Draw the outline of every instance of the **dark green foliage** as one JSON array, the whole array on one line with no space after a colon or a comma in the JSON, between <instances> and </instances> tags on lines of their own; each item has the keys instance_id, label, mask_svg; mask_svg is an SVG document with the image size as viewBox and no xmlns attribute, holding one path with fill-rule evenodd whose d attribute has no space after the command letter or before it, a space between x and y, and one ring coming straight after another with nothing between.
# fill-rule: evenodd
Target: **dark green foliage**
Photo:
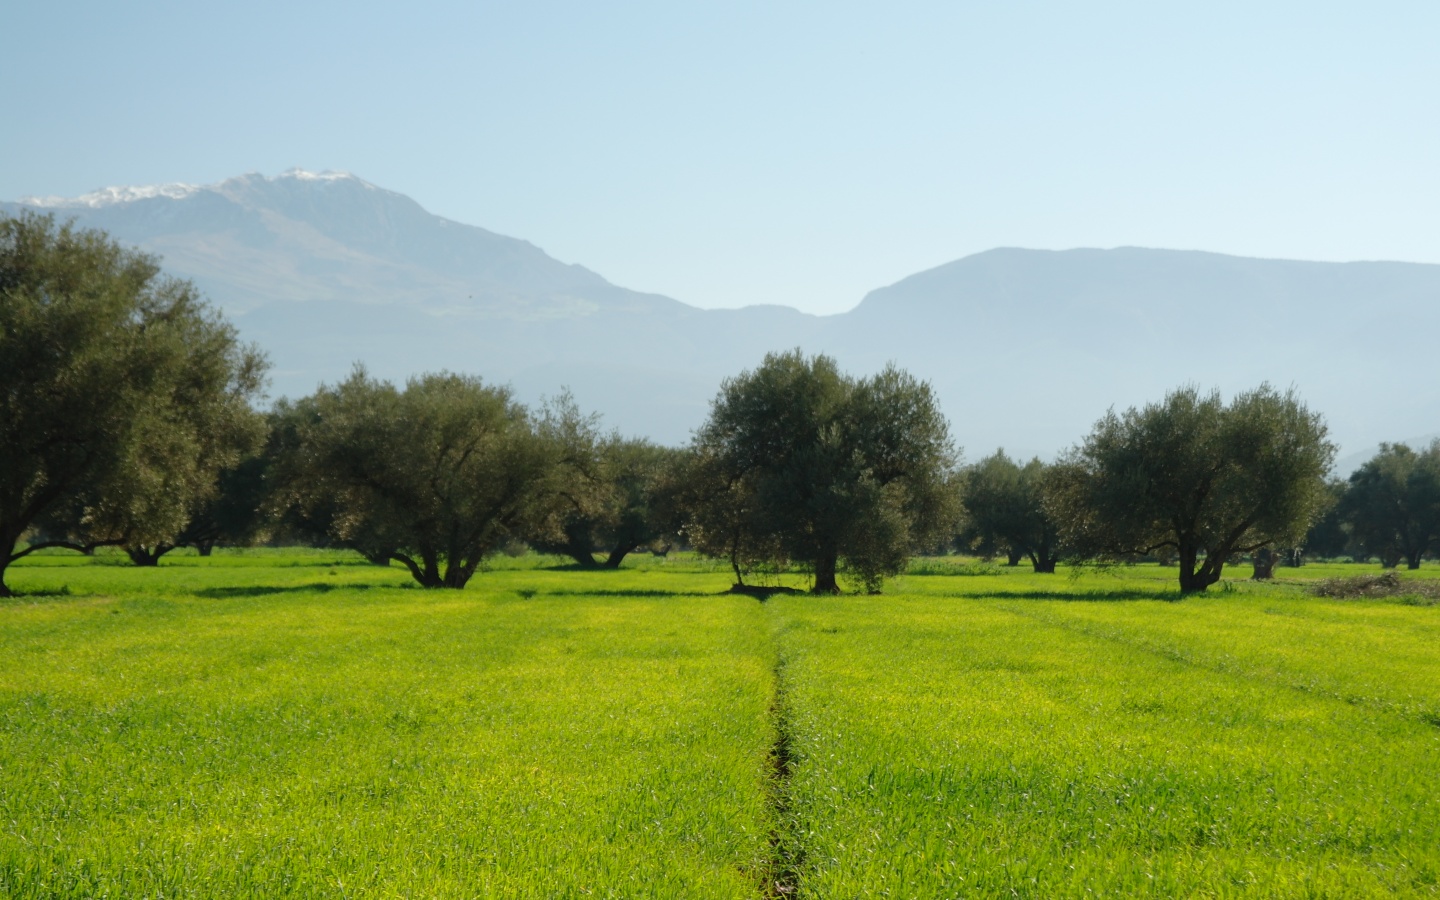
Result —
<instances>
[{"instance_id":1,"label":"dark green foliage","mask_svg":"<svg viewBox=\"0 0 1440 900\"><path fill-rule=\"evenodd\" d=\"M666 530L655 510L655 499L665 473L682 451L657 445L647 440L612 437L599 445L594 466L594 478L589 490L573 492L567 496L569 507L561 524L562 538L534 542L537 550L570 556L582 567L618 568L627 555L663 539ZM604 554L604 560L598 563L594 557L597 552Z\"/></svg>"},{"instance_id":2,"label":"dark green foliage","mask_svg":"<svg viewBox=\"0 0 1440 900\"><path fill-rule=\"evenodd\" d=\"M1097 423L1093 432L1058 465L1046 505L1061 525L1063 540L1084 555L1118 559L1173 548L1178 558L1181 591L1201 591L1218 580L1228 557L1267 546L1294 547L1323 509L1327 499L1324 477L1335 453L1320 415L1310 412L1291 391L1281 394L1265 384L1224 404L1217 391L1203 396L1193 386L1170 393L1163 402L1117 415L1112 411Z\"/></svg>"},{"instance_id":3,"label":"dark green foliage","mask_svg":"<svg viewBox=\"0 0 1440 900\"><path fill-rule=\"evenodd\" d=\"M1410 569L1418 569L1422 557L1440 542L1440 440L1418 453L1404 444L1382 444L1380 452L1351 475L1339 513L1351 526L1353 536L1363 555L1380 557L1383 567L1394 568L1403 558Z\"/></svg>"},{"instance_id":4,"label":"dark green foliage","mask_svg":"<svg viewBox=\"0 0 1440 900\"><path fill-rule=\"evenodd\" d=\"M0 577L11 561L48 544L83 549L101 544L145 545L174 542L196 508L214 495L217 475L260 442L263 425L250 406L263 385L264 357L238 342L235 330L202 300L191 284L162 276L154 258L125 249L98 231L76 230L46 217L0 218L0 440ZM23 551L14 549L26 534L35 539ZM0 596L9 593L0 579Z\"/></svg>"},{"instance_id":5,"label":"dark green foliage","mask_svg":"<svg viewBox=\"0 0 1440 900\"><path fill-rule=\"evenodd\" d=\"M841 373L832 359L793 352L767 355L761 367L724 382L707 422L696 436L692 465L699 499L689 524L697 548L731 558L739 576L742 560L796 561L814 567L816 592L838 592L837 571L842 560L868 590L877 591L884 576L901 572L913 547L932 543L953 526L955 453L930 387L892 366L872 378L855 379Z\"/></svg>"},{"instance_id":6,"label":"dark green foliage","mask_svg":"<svg viewBox=\"0 0 1440 900\"><path fill-rule=\"evenodd\" d=\"M1053 573L1060 556L1060 549L1057 526L1044 508L1044 484L1049 468L1037 458L1021 467L998 449L995 454L980 461L964 473L962 499L967 523L961 539L972 549L1004 548L1012 558L1028 557L1036 572Z\"/></svg>"},{"instance_id":7,"label":"dark green foliage","mask_svg":"<svg viewBox=\"0 0 1440 900\"><path fill-rule=\"evenodd\" d=\"M376 559L393 559L404 564L424 587L463 588L484 560L512 542L554 532L569 493L586 480L584 469L593 458L593 425L562 400L536 419L510 397L509 389L484 385L473 377L441 373L410 380L403 392L358 370L345 382L279 411L278 445L283 449L274 474L278 507L299 509L296 518L311 528L323 524L331 537Z\"/></svg>"},{"instance_id":8,"label":"dark green foliage","mask_svg":"<svg viewBox=\"0 0 1440 900\"><path fill-rule=\"evenodd\" d=\"M1335 559L1346 555L1352 545L1352 538L1344 519L1343 499L1347 489L1347 482L1337 479L1330 479L1326 485L1326 498L1324 510L1311 527L1302 544L1292 550L1293 565L1299 565L1303 555L1325 559Z\"/></svg>"},{"instance_id":9,"label":"dark green foliage","mask_svg":"<svg viewBox=\"0 0 1440 900\"><path fill-rule=\"evenodd\" d=\"M744 586L746 574L760 569L783 570L788 562L783 544L767 529L757 495L752 488L754 476L730 467L717 448L696 445L683 452L668 464L662 474L655 493L655 516L665 531L702 553L729 561L738 585Z\"/></svg>"}]
</instances>

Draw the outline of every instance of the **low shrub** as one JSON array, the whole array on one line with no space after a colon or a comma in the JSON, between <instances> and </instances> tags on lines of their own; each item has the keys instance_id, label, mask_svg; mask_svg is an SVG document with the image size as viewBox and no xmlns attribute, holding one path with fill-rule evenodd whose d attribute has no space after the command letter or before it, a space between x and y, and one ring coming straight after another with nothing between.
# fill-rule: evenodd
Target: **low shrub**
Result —
<instances>
[{"instance_id":1,"label":"low shrub","mask_svg":"<svg viewBox=\"0 0 1440 900\"><path fill-rule=\"evenodd\" d=\"M1326 579L1318 582L1310 589L1317 596L1345 599L1378 598L1403 598L1420 605L1431 605L1440 600L1440 582L1430 581L1403 581L1398 572L1389 571L1379 574L1368 574L1349 577Z\"/></svg>"}]
</instances>

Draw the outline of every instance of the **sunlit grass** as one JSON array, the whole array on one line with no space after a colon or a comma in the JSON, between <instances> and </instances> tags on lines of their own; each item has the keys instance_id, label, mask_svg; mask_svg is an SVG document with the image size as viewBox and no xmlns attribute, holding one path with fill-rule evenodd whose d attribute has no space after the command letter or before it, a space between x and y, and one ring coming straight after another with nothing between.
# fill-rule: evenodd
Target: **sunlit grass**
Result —
<instances>
[{"instance_id":1,"label":"sunlit grass","mask_svg":"<svg viewBox=\"0 0 1440 900\"><path fill-rule=\"evenodd\" d=\"M771 674L760 611L752 600L652 592L650 574L621 573L604 596L551 595L550 588L574 586L571 574L529 571L519 592L501 573L463 594L407 589L400 570L323 565L304 569L72 569L69 597L24 596L0 609L0 895L20 897L301 896L752 896L769 851L763 760L772 739L767 711ZM24 589L40 590L57 571L47 567L13 580Z\"/></svg>"},{"instance_id":2,"label":"sunlit grass","mask_svg":"<svg viewBox=\"0 0 1440 900\"><path fill-rule=\"evenodd\" d=\"M1341 600L1311 596L1307 583L1379 568L1314 564L1253 584L1244 565L1204 596L1179 597L1173 568L1134 566L1044 576L973 560L922 560L878 597L735 597L726 565L686 557L636 558L620 571L577 571L560 558L500 557L463 592L419 590L401 567L376 567L345 551L260 551L167 557L157 570L62 555L29 558L7 576L21 596L0 603L0 897L758 897L773 866L776 790L769 786L775 665L782 662L794 769L779 839L800 855L801 897L1437 896L1440 879L1440 610L1389 599ZM1432 564L1402 578L1440 577ZM802 573L771 578L803 587Z\"/></svg>"},{"instance_id":3,"label":"sunlit grass","mask_svg":"<svg viewBox=\"0 0 1440 900\"><path fill-rule=\"evenodd\" d=\"M1433 896L1440 888L1440 731L1433 717L1440 691L1440 617L1434 609L1317 600L1288 585L1236 585L1231 591L1176 602L1142 569L1068 579L1015 572L975 587L982 596L956 596L975 579L907 579L905 595L883 598L781 598L770 603L790 681L799 763L792 786L806 851L804 882L811 896L1241 896Z\"/></svg>"}]
</instances>

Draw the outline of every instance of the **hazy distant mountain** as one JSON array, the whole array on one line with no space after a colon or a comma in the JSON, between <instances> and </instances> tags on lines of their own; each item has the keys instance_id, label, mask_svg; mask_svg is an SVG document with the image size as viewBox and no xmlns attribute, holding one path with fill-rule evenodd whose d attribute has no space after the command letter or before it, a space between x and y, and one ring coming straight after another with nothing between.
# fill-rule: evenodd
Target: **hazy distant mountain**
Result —
<instances>
[{"instance_id":1,"label":"hazy distant mountain","mask_svg":"<svg viewBox=\"0 0 1440 900\"><path fill-rule=\"evenodd\" d=\"M344 376L356 360L389 379L446 367L512 383L527 401L569 386L580 403L623 431L679 443L702 421L721 378L756 364L767 350L793 348L833 353L849 371L870 373L891 360L935 384L958 439L974 458L1002 445L1015 454L1051 454L1081 438L1107 407L1144 403L1187 381L1232 392L1266 381L1298 388L1348 452L1440 427L1434 343L1440 330L1440 266L1399 263L1319 263L1249 259L1204 253L1139 249L1048 251L1005 249L970 256L873 291L849 314L815 318L781 306L703 311L666 297L629 291L580 266L563 264L526 242L432 216L410 199L345 174L293 171L271 178L251 174L206 187L187 185L108 189L80 198L32 198L22 204L72 216L164 257L167 270L193 279L273 356L275 394L299 395Z\"/></svg>"},{"instance_id":2,"label":"hazy distant mountain","mask_svg":"<svg viewBox=\"0 0 1440 900\"><path fill-rule=\"evenodd\" d=\"M904 348L904 358L945 388L950 416L963 421L968 406L978 417L1007 421L1001 441L1023 448L1050 448L1079 439L1107 408L1141 404L1184 382L1219 387L1228 394L1267 381L1279 387L1295 386L1312 407L1325 413L1335 437L1350 450L1440 426L1440 392L1433 388L1440 370L1434 348L1440 329L1440 266L1386 262L1328 263L1252 259L1197 252L1124 248L1109 250L1046 251L999 249L958 260L872 292L844 320L851 347L863 335L879 353ZM993 437L973 449L988 450Z\"/></svg>"},{"instance_id":3,"label":"hazy distant mountain","mask_svg":"<svg viewBox=\"0 0 1440 900\"><path fill-rule=\"evenodd\" d=\"M164 256L167 268L192 278L233 313L272 303L322 300L421 307L427 313L522 319L580 316L602 309L656 310L681 306L675 300L618 289L582 266L561 264L530 243L430 215L411 199L343 173L315 173L295 169L272 179L252 173L209 186L175 184L141 188L110 188L77 198L26 198L26 204L51 208Z\"/></svg>"},{"instance_id":4,"label":"hazy distant mountain","mask_svg":"<svg viewBox=\"0 0 1440 900\"><path fill-rule=\"evenodd\" d=\"M249 174L209 186L180 184L103 190L77 198L27 198L0 208L51 210L162 256L167 271L193 280L273 359L272 394L297 396L345 376L355 362L364 362L375 374L397 380L422 371L448 368L514 384L527 401L570 388L584 407L604 412L608 424L677 444L698 424L722 377L760 360L773 337L812 317L781 307L705 312L666 297L619 288L582 266L563 264L527 242L430 215L411 199L346 174L291 171L276 177Z\"/></svg>"}]
</instances>

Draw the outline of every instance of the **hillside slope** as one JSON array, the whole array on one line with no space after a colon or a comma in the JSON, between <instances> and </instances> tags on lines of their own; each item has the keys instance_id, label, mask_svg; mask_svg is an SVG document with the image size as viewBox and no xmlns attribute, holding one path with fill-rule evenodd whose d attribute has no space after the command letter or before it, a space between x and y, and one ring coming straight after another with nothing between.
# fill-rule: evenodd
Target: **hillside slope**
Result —
<instances>
[{"instance_id":1,"label":"hillside slope","mask_svg":"<svg viewBox=\"0 0 1440 900\"><path fill-rule=\"evenodd\" d=\"M47 209L161 255L168 270L196 281L274 361L272 395L300 395L342 377L359 361L388 379L446 367L509 383L529 402L569 387L580 403L623 431L679 443L701 422L722 378L757 364L766 351L794 348L834 354L851 372L871 372L892 361L933 382L958 438L973 458L1003 444L1012 453L1050 455L1079 439L1108 407L1144 403L1185 382L1232 392L1266 381L1295 388L1330 420L1334 435L1348 452L1440 427L1440 394L1430 388L1439 372L1432 346L1440 329L1440 266L1389 262L1325 263L1240 258L1209 253L1132 248L1058 251L999 249L959 259L873 291L850 313L820 318L775 305L710 311L616 286L588 269L555 260L530 243L434 216L408 198L349 175L294 171L273 178L246 174L211 186L173 185L1 204L0 210Z\"/></svg>"}]
</instances>

